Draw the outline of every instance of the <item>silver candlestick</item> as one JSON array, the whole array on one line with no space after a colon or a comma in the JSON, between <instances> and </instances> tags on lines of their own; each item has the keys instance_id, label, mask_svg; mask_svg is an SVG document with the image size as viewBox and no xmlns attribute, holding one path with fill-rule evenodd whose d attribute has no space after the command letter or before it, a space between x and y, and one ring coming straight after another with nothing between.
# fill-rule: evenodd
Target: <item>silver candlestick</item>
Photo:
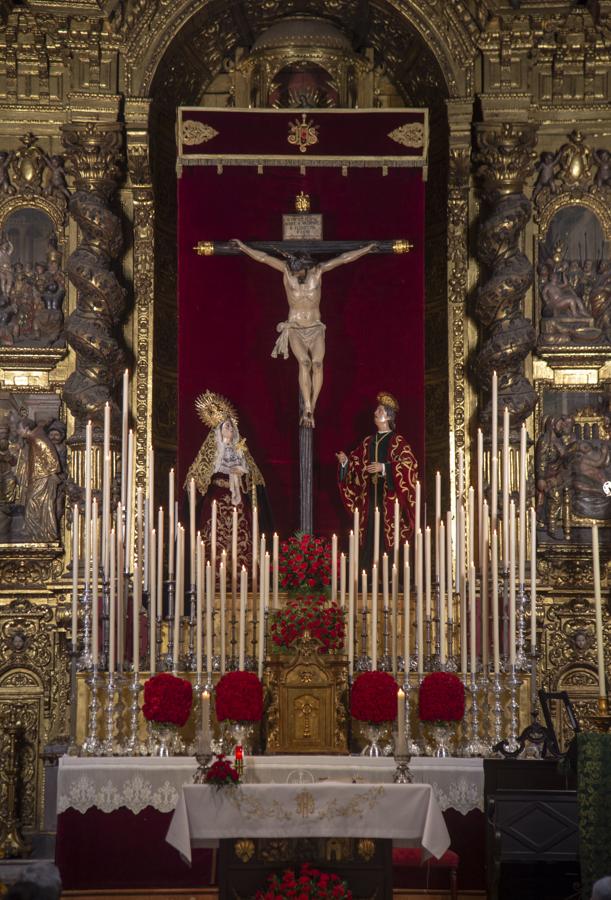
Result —
<instances>
[{"instance_id":1,"label":"silver candlestick","mask_svg":"<svg viewBox=\"0 0 611 900\"><path fill-rule=\"evenodd\" d=\"M508 677L506 681L510 691L509 708L510 712L509 735L505 740L501 742L499 749L502 755L507 756L516 756L520 753L522 746L518 740L519 712L518 692L521 682L516 670L515 666L512 666Z\"/></svg>"},{"instance_id":2,"label":"silver candlestick","mask_svg":"<svg viewBox=\"0 0 611 900\"><path fill-rule=\"evenodd\" d=\"M82 610L82 645L81 654L78 660L77 667L79 671L91 671L94 667L93 662L91 638L92 636L92 600L89 588L84 589L80 599L80 603Z\"/></svg>"},{"instance_id":3,"label":"silver candlestick","mask_svg":"<svg viewBox=\"0 0 611 900\"><path fill-rule=\"evenodd\" d=\"M418 743L411 735L410 706L410 693L412 690L409 677L409 673L405 673L402 688L405 695L405 744L406 752L409 757L422 755L422 751Z\"/></svg>"},{"instance_id":4,"label":"silver candlestick","mask_svg":"<svg viewBox=\"0 0 611 900\"><path fill-rule=\"evenodd\" d=\"M131 699L129 709L129 730L128 737L125 743L124 752L127 756L139 755L141 751L140 749L139 730L139 715L140 709L138 701L139 694L142 689L139 678L139 673L134 671L129 687L130 695Z\"/></svg>"},{"instance_id":5,"label":"silver candlestick","mask_svg":"<svg viewBox=\"0 0 611 900\"><path fill-rule=\"evenodd\" d=\"M393 782L397 784L409 784L413 783L413 775L408 766L412 756L406 755L395 755L395 760L397 764L393 777Z\"/></svg>"},{"instance_id":6,"label":"silver candlestick","mask_svg":"<svg viewBox=\"0 0 611 900\"><path fill-rule=\"evenodd\" d=\"M71 664L70 667L70 737L68 749L67 751L68 755L77 756L80 754L80 748L76 740L77 726L78 691L77 674L78 652L76 644L71 644L70 657Z\"/></svg>"},{"instance_id":7,"label":"silver candlestick","mask_svg":"<svg viewBox=\"0 0 611 900\"><path fill-rule=\"evenodd\" d=\"M97 720L99 709L99 702L98 691L100 683L99 673L97 667L94 667L86 681L89 688L88 723L88 732L82 747L82 753L85 755L94 756L99 754L100 750L100 742L98 736L98 724Z\"/></svg>"},{"instance_id":8,"label":"silver candlestick","mask_svg":"<svg viewBox=\"0 0 611 900\"><path fill-rule=\"evenodd\" d=\"M477 757L484 756L487 749L479 734L479 717L478 686L476 672L471 672L469 682L469 690L471 697L470 726L471 735L465 749L468 756Z\"/></svg>"},{"instance_id":9,"label":"silver candlestick","mask_svg":"<svg viewBox=\"0 0 611 900\"><path fill-rule=\"evenodd\" d=\"M516 650L515 667L517 671L525 672L529 670L529 661L525 649L525 614L527 598L524 584L520 584L516 599Z\"/></svg>"},{"instance_id":10,"label":"silver candlestick","mask_svg":"<svg viewBox=\"0 0 611 900\"><path fill-rule=\"evenodd\" d=\"M503 690L501 682L501 677L499 673L495 673L493 679L493 687L492 687L494 698L493 712L494 720L494 725L492 743L492 749L502 741L503 709L501 702L502 694Z\"/></svg>"},{"instance_id":11,"label":"silver candlestick","mask_svg":"<svg viewBox=\"0 0 611 900\"><path fill-rule=\"evenodd\" d=\"M114 698L118 687L117 676L115 672L109 672L107 676L106 691L106 701L104 709L104 721L105 719L104 738L100 744L100 751L101 755L112 756L116 749L114 740L115 720L115 714L116 708Z\"/></svg>"}]
</instances>

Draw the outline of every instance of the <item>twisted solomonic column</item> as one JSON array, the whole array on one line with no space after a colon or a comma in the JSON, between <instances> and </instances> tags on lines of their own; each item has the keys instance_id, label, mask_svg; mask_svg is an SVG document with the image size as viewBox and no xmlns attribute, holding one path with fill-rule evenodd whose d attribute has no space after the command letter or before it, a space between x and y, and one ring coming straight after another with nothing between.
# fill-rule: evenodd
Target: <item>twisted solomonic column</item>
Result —
<instances>
[{"instance_id":1,"label":"twisted solomonic column","mask_svg":"<svg viewBox=\"0 0 611 900\"><path fill-rule=\"evenodd\" d=\"M123 141L122 126L114 121L67 125L61 128L68 166L75 179L75 191L70 200L69 213L79 226L82 240L66 262L66 272L78 291L76 307L67 319L65 327L67 338L76 354L76 369L67 379L64 389L64 398L75 419L75 435L81 436L87 420L92 419L96 431L102 428L105 402L111 403L113 426L118 423L120 414L112 393L125 363L125 354L118 332L125 310L126 292L111 269L123 245L120 219L110 208L110 201L120 178Z\"/></svg>"},{"instance_id":2,"label":"twisted solomonic column","mask_svg":"<svg viewBox=\"0 0 611 900\"><path fill-rule=\"evenodd\" d=\"M536 333L532 323L522 315L524 298L533 281L533 266L520 247L523 232L531 213L531 204L522 192L525 180L532 171L536 138L534 124L479 125L477 133L478 150L475 160L487 207L478 233L477 255L485 270L476 294L475 315L481 327L481 340L475 364L477 377L483 390L490 390L493 371L497 370L499 382L499 415L502 419L504 406L509 408L512 428L516 427L530 415L536 403L536 392L523 373L524 360L536 345ZM481 416L485 423L489 423L491 411L489 403Z\"/></svg>"}]
</instances>

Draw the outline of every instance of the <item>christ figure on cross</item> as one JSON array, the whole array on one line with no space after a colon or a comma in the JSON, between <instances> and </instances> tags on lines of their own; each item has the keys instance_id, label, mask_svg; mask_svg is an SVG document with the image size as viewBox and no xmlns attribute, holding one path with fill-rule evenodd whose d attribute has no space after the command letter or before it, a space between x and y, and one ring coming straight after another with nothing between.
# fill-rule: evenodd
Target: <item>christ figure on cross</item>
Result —
<instances>
[{"instance_id":1,"label":"christ figure on cross","mask_svg":"<svg viewBox=\"0 0 611 900\"><path fill-rule=\"evenodd\" d=\"M271 355L275 357L281 355L287 360L289 345L299 364L299 383L303 404L301 424L307 427L314 427L314 412L323 381L323 363L325 352L325 327L320 317L321 285L322 275L338 266L353 262L366 254L377 250L377 243L370 243L360 248L343 253L322 263L316 263L308 253L289 254L284 251L285 260L252 248L235 238L231 243L246 255L283 273L283 282L289 307L288 320L277 324L279 335Z\"/></svg>"}]
</instances>

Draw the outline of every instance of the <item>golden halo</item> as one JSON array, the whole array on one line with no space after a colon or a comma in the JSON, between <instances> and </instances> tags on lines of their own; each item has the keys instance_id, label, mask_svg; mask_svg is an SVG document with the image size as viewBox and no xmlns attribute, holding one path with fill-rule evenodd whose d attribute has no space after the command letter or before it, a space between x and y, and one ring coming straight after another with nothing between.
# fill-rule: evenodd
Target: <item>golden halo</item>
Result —
<instances>
[{"instance_id":1,"label":"golden halo","mask_svg":"<svg viewBox=\"0 0 611 900\"><path fill-rule=\"evenodd\" d=\"M237 412L230 402L223 396L207 390L203 394L199 395L195 401L195 407L198 414L203 423L213 429L228 419L231 419L237 426L238 420Z\"/></svg>"}]
</instances>

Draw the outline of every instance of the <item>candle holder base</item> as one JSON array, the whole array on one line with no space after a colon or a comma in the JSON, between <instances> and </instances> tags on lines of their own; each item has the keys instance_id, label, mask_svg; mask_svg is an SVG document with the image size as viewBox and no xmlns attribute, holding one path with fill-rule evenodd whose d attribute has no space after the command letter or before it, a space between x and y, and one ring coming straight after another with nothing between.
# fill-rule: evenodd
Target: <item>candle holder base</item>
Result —
<instances>
[{"instance_id":1,"label":"candle holder base","mask_svg":"<svg viewBox=\"0 0 611 900\"><path fill-rule=\"evenodd\" d=\"M359 656L354 663L354 667L356 671L360 672L371 671L371 659L367 656Z\"/></svg>"},{"instance_id":2,"label":"candle holder base","mask_svg":"<svg viewBox=\"0 0 611 900\"><path fill-rule=\"evenodd\" d=\"M411 759L411 755L402 755L394 757L397 765L393 777L393 782L396 784L413 784L413 775L409 767L409 763Z\"/></svg>"},{"instance_id":3,"label":"candle holder base","mask_svg":"<svg viewBox=\"0 0 611 900\"><path fill-rule=\"evenodd\" d=\"M384 655L378 659L377 670L385 672L392 672L393 668L392 663L392 658L388 655Z\"/></svg>"},{"instance_id":4,"label":"candle holder base","mask_svg":"<svg viewBox=\"0 0 611 900\"><path fill-rule=\"evenodd\" d=\"M206 784L206 777L211 765L213 758L213 752L199 751L195 753L195 757L198 763L198 767L193 778L193 783L200 785Z\"/></svg>"}]
</instances>

